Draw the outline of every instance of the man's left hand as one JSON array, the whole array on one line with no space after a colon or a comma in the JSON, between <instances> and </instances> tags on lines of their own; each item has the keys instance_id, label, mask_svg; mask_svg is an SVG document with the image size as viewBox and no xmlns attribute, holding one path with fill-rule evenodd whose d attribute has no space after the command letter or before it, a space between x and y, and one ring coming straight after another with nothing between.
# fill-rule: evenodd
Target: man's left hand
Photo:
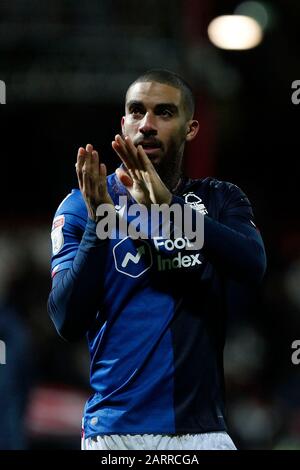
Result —
<instances>
[{"instance_id":1,"label":"man's left hand","mask_svg":"<svg viewBox=\"0 0 300 470\"><path fill-rule=\"evenodd\" d=\"M125 165L125 169L119 168L115 171L119 180L126 188L137 203L146 205L148 208L152 204L170 204L172 197L171 193L162 181L141 145L136 148L131 140L128 136L123 140L120 135L116 135L115 139L112 143L112 147Z\"/></svg>"}]
</instances>

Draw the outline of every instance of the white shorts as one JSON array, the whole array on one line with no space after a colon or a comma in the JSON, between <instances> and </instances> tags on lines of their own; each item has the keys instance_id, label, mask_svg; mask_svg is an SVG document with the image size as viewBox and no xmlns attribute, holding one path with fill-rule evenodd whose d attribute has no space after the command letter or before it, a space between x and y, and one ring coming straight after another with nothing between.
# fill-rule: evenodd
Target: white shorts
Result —
<instances>
[{"instance_id":1,"label":"white shorts","mask_svg":"<svg viewBox=\"0 0 300 470\"><path fill-rule=\"evenodd\" d=\"M120 435L116 434L108 435L100 435L92 437L86 439L82 439L82 450L236 450L234 443L226 432L212 432L208 433L175 435L155 435L151 434L135 435Z\"/></svg>"}]
</instances>

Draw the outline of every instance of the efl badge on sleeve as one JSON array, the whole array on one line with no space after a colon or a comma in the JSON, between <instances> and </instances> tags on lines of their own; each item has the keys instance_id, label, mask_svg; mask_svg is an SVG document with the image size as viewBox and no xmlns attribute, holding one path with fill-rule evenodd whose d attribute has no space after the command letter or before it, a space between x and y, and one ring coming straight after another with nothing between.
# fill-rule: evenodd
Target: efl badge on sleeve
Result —
<instances>
[{"instance_id":1,"label":"efl badge on sleeve","mask_svg":"<svg viewBox=\"0 0 300 470\"><path fill-rule=\"evenodd\" d=\"M64 238L62 229L64 225L65 221L65 219L64 215L54 217L51 234L52 246L52 251L53 255L57 255L62 248L64 243Z\"/></svg>"}]
</instances>

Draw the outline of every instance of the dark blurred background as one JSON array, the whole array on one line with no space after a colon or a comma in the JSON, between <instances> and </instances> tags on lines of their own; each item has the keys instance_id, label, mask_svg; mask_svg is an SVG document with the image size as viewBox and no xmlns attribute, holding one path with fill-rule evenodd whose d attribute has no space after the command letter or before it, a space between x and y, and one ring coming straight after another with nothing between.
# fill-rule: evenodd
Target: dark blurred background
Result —
<instances>
[{"instance_id":1,"label":"dark blurred background","mask_svg":"<svg viewBox=\"0 0 300 470\"><path fill-rule=\"evenodd\" d=\"M299 145L300 106L292 103L292 82L300 78L299 37L300 21L300 1L253 2L265 11L266 20L263 42L252 50L230 51L217 48L208 39L207 26L215 16L233 13L241 1L216 0L117 0L65 1L2 0L0 4L0 79L6 83L7 104L0 106L1 215L0 248L0 339L6 343L6 365L0 363L0 449L79 448L81 415L84 402L89 395L89 359L85 343L69 344L59 338L47 315L46 302L50 287L50 232L53 214L63 198L76 185L75 162L78 147L93 143L112 172L118 163L111 149L111 141L119 128L125 92L131 81L148 68L163 67L179 73L192 85L197 101L197 117L201 124L200 136L186 149L186 173L192 177L212 176L235 183L245 191L253 204L255 215L267 249L268 267L266 278L251 306L235 313L229 321L225 361L230 432L238 447L245 449L300 449L300 366L292 363L292 342L300 338L300 302Z\"/></svg>"}]
</instances>

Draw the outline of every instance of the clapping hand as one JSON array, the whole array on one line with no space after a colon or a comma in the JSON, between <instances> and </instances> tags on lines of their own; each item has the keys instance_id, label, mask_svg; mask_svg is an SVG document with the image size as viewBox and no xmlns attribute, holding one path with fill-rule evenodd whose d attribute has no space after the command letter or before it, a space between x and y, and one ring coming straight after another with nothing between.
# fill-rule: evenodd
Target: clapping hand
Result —
<instances>
[{"instance_id":1,"label":"clapping hand","mask_svg":"<svg viewBox=\"0 0 300 470\"><path fill-rule=\"evenodd\" d=\"M105 203L113 205L113 202L108 192L106 178L107 173L105 164L99 162L99 157L98 152L94 150L92 144L87 144L86 148L80 147L78 151L77 158L76 169L79 186L87 207L89 217L95 221L97 218L96 213L98 205Z\"/></svg>"},{"instance_id":2,"label":"clapping hand","mask_svg":"<svg viewBox=\"0 0 300 470\"><path fill-rule=\"evenodd\" d=\"M122 138L120 135L116 135L115 139L112 143L112 147L125 165L125 169L119 168L115 171L119 180L126 188L132 197L137 203L146 205L148 208L153 204L170 204L172 197L171 193L160 178L153 165L141 145L136 148L129 137Z\"/></svg>"}]
</instances>

